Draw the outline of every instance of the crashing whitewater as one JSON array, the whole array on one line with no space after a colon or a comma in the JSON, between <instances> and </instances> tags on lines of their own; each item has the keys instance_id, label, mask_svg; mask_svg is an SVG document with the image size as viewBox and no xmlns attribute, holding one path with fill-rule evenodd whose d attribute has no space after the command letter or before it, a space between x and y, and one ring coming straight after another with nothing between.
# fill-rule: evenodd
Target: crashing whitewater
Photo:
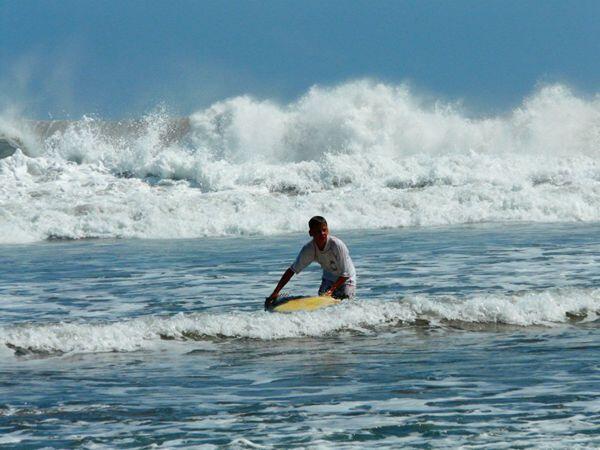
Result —
<instances>
[{"instance_id":1,"label":"crashing whitewater","mask_svg":"<svg viewBox=\"0 0 600 450\"><path fill-rule=\"evenodd\" d=\"M407 87L359 81L328 88L314 87L297 101L284 105L245 96L222 101L183 119L173 119L162 113L150 114L137 122L115 123L87 118L78 121L42 124L7 116L0 118L0 140L3 144L0 162L0 243L21 243L55 238L68 239L105 237L186 238L206 236L268 234L304 231L306 218L318 213L326 216L334 229L448 225L465 223L529 221L542 222L600 221L600 97L582 98L560 84L541 88L511 112L494 117L470 117L458 105L423 100Z\"/></svg>"},{"instance_id":2,"label":"crashing whitewater","mask_svg":"<svg viewBox=\"0 0 600 450\"><path fill-rule=\"evenodd\" d=\"M169 316L149 316L112 322L65 322L46 324L26 323L0 327L0 344L4 344L0 353L35 354L47 355L69 353L124 352L157 348L169 341L210 341L214 339L248 339L273 340L308 337L319 337L349 333L365 334L416 326L489 330L501 326L523 327L532 326L551 327L569 322L594 322L600 313L600 291L596 289L569 289L553 289L517 294L480 294L467 297L412 295L393 301L351 301L323 310L290 314L271 314L260 311L217 313L202 312Z\"/></svg>"}]
</instances>

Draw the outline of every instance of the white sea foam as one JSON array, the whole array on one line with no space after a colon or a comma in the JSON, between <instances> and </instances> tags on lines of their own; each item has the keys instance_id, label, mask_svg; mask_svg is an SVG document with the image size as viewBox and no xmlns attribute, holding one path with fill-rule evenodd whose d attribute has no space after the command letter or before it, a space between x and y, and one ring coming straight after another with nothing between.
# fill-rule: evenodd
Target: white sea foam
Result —
<instances>
[{"instance_id":1,"label":"white sea foam","mask_svg":"<svg viewBox=\"0 0 600 450\"><path fill-rule=\"evenodd\" d=\"M4 445L11 444L16 444L20 443L23 439L23 433L21 432L14 432L12 433L7 433L0 436L0 444Z\"/></svg>"},{"instance_id":2,"label":"white sea foam","mask_svg":"<svg viewBox=\"0 0 600 450\"><path fill-rule=\"evenodd\" d=\"M245 338L265 340L307 337L318 337L347 332L375 332L382 327L394 327L419 323L426 321L435 326L444 326L448 321L481 324L506 324L518 326L542 325L551 326L567 322L574 316L587 321L596 320L600 307L600 290L562 289L511 295L488 294L468 298L415 296L393 301L354 301L319 311L288 314L274 314L262 312L244 312L179 314L169 317L152 316L112 323L79 323L29 324L0 328L0 342L19 352L50 353L126 351L155 348L163 339L188 340L204 340L214 338Z\"/></svg>"},{"instance_id":3,"label":"white sea foam","mask_svg":"<svg viewBox=\"0 0 600 450\"><path fill-rule=\"evenodd\" d=\"M40 143L27 123L0 118L0 132L21 141L23 149L0 161L0 242L23 242L51 238L116 237L171 238L232 234L268 234L304 230L307 217L321 212L336 229L440 225L492 221L600 221L600 98L583 99L559 84L542 88L510 113L493 117L471 118L456 105L424 101L405 87L358 81L331 88L315 87L296 102L284 105L243 96L226 100L190 116L186 133L175 139L164 139L172 124L164 114L151 114L130 133L88 118L59 129Z\"/></svg>"}]
</instances>

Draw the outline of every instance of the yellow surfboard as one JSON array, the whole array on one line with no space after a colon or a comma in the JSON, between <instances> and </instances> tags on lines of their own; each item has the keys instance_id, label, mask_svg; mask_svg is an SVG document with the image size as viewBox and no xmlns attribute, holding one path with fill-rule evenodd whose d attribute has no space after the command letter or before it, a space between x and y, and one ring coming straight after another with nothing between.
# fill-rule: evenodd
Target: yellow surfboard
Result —
<instances>
[{"instance_id":1,"label":"yellow surfboard","mask_svg":"<svg viewBox=\"0 0 600 450\"><path fill-rule=\"evenodd\" d=\"M314 297L289 297L277 299L269 310L273 312L286 312L307 311L311 311L339 304L342 301L329 296L316 296Z\"/></svg>"}]
</instances>

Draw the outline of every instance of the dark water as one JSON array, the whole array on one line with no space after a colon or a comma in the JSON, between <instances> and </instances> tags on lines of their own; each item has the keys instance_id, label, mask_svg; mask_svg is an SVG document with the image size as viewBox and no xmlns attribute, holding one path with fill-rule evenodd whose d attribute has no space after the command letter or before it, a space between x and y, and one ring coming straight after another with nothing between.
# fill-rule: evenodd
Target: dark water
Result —
<instances>
[{"instance_id":1,"label":"dark water","mask_svg":"<svg viewBox=\"0 0 600 450\"><path fill-rule=\"evenodd\" d=\"M321 311L283 315L262 312L262 302L307 237L299 235L259 238L225 238L155 241L136 240L56 242L1 247L2 281L0 291L0 445L8 447L161 448L185 447L266 448L296 447L467 448L595 448L600 446L600 353L598 267L600 256L599 225L496 225L338 233L349 246L359 274L358 300ZM316 268L292 280L288 292L311 294L317 289L320 276Z\"/></svg>"}]
</instances>

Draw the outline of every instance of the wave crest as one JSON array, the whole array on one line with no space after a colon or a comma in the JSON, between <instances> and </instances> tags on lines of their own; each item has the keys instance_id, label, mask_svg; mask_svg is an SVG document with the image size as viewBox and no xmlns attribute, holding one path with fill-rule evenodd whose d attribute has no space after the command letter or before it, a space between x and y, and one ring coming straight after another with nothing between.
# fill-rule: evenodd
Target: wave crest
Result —
<instances>
[{"instance_id":1,"label":"wave crest","mask_svg":"<svg viewBox=\"0 0 600 450\"><path fill-rule=\"evenodd\" d=\"M447 296L442 297L414 296L394 301L353 301L319 311L288 314L277 314L261 312L244 312L179 314L169 317L147 317L106 324L86 323L30 324L0 328L0 341L20 355L30 354L45 355L81 352L131 351L154 348L165 340L200 340L241 338L264 340L317 337L349 332L360 333L375 333L398 326L411 326L458 327L464 329L490 330L499 325L522 326L552 326L574 321L595 321L600 313L600 289L563 289L508 295L495 294L477 295L467 298Z\"/></svg>"},{"instance_id":2,"label":"wave crest","mask_svg":"<svg viewBox=\"0 0 600 450\"><path fill-rule=\"evenodd\" d=\"M0 235L3 242L19 242L58 236L69 238L102 237L189 238L209 235L275 233L303 230L306 218L321 212L338 228L358 228L442 225L491 221L600 221L600 98L583 99L562 85L545 86L510 113L493 117L469 117L458 105L424 100L404 86L394 86L359 80L331 88L315 87L297 101L284 105L245 96L225 100L183 119L172 119L160 111L137 121L113 123L87 118L80 121L36 124L0 119L0 132L22 147L0 160L0 180L4 195L0 202Z\"/></svg>"}]
</instances>

